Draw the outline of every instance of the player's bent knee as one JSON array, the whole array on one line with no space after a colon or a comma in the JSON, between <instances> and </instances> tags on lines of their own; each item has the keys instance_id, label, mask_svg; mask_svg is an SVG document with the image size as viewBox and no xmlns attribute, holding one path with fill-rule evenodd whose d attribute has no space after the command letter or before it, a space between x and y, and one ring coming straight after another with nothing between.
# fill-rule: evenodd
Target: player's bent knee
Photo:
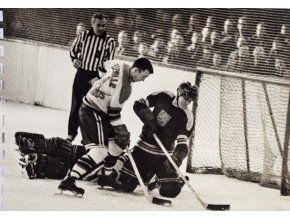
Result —
<instances>
[{"instance_id":1,"label":"player's bent knee","mask_svg":"<svg viewBox=\"0 0 290 218\"><path fill-rule=\"evenodd\" d=\"M109 142L108 147L108 151L111 155L116 156L118 156L122 153L123 149L119 147L113 139L110 139Z\"/></svg>"},{"instance_id":2,"label":"player's bent knee","mask_svg":"<svg viewBox=\"0 0 290 218\"><path fill-rule=\"evenodd\" d=\"M161 183L159 190L159 194L164 197L173 198L177 197L180 193L182 188L182 185L180 183L176 182L168 182L164 183Z\"/></svg>"},{"instance_id":3,"label":"player's bent knee","mask_svg":"<svg viewBox=\"0 0 290 218\"><path fill-rule=\"evenodd\" d=\"M97 164L104 160L105 158L108 154L107 148L103 146L93 146L95 147L91 147L88 152L87 155Z\"/></svg>"}]
</instances>

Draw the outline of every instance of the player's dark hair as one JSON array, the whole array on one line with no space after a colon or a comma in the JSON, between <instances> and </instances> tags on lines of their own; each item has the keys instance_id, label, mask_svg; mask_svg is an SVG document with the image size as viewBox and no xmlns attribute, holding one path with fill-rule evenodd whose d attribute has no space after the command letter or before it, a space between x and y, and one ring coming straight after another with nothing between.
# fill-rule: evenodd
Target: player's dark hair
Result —
<instances>
[{"instance_id":1,"label":"player's dark hair","mask_svg":"<svg viewBox=\"0 0 290 218\"><path fill-rule=\"evenodd\" d=\"M93 13L92 19L98 19L102 20L103 19L107 19L107 17L103 14L99 13L95 13L94 15Z\"/></svg>"},{"instance_id":2,"label":"player's dark hair","mask_svg":"<svg viewBox=\"0 0 290 218\"><path fill-rule=\"evenodd\" d=\"M146 58L140 58L136 60L134 61L136 62L134 62L132 67L137 67L140 73L142 71L148 70L150 74L153 74L154 70L153 72L153 67L150 61Z\"/></svg>"}]
</instances>

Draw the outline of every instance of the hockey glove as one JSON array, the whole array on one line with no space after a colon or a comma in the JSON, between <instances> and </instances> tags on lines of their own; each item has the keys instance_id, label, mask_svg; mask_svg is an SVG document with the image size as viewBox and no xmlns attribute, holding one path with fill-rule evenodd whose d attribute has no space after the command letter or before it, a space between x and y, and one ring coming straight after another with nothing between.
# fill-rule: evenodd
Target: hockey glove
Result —
<instances>
[{"instance_id":1,"label":"hockey glove","mask_svg":"<svg viewBox=\"0 0 290 218\"><path fill-rule=\"evenodd\" d=\"M187 155L188 153L188 148L186 144L178 144L175 149L171 157L172 159L176 164L179 168L181 166L182 162ZM163 171L161 167L160 172L159 178L166 177L169 175L173 175L177 173L176 172L174 168L168 159L166 159L163 164Z\"/></svg>"},{"instance_id":2,"label":"hockey glove","mask_svg":"<svg viewBox=\"0 0 290 218\"><path fill-rule=\"evenodd\" d=\"M154 141L153 136L153 132L154 134L156 130L156 126L155 117L152 111L148 108L145 108L141 110L137 113L138 116L144 124L143 126L141 136L140 134L141 139L147 139L148 142L150 142Z\"/></svg>"},{"instance_id":3,"label":"hockey glove","mask_svg":"<svg viewBox=\"0 0 290 218\"><path fill-rule=\"evenodd\" d=\"M58 157L53 157L48 155L42 154L31 153L26 155L21 158L20 159L20 166L26 170L22 173L27 175L29 179L40 178L62 179L64 178L70 166L70 162L64 158Z\"/></svg>"},{"instance_id":4,"label":"hockey glove","mask_svg":"<svg viewBox=\"0 0 290 218\"><path fill-rule=\"evenodd\" d=\"M22 174L28 176L29 179L32 179L37 178L37 175L35 171L35 168L37 164L37 160L38 156L36 153L31 153L33 154L28 154L21 157L19 163L19 165L25 170L22 170Z\"/></svg>"},{"instance_id":5,"label":"hockey glove","mask_svg":"<svg viewBox=\"0 0 290 218\"><path fill-rule=\"evenodd\" d=\"M123 124L118 126L113 126L113 130L115 134L115 141L118 146L122 149L124 149L129 145L130 141L130 131L129 133L125 124Z\"/></svg>"}]
</instances>

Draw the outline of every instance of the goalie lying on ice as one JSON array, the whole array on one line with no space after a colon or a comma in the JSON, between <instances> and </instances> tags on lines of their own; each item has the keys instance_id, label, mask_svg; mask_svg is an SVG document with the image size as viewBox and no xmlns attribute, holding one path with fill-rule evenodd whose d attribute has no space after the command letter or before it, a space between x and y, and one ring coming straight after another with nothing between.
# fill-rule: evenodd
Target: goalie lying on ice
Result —
<instances>
[{"instance_id":1,"label":"goalie lying on ice","mask_svg":"<svg viewBox=\"0 0 290 218\"><path fill-rule=\"evenodd\" d=\"M24 132L16 132L15 135L16 144L18 145L21 156L19 164L30 179L39 178L62 179L64 178L67 172L80 157L86 152L84 147L79 145L72 145L67 141L61 138L56 137L54 138L46 138L41 134L32 133Z\"/></svg>"},{"instance_id":2,"label":"goalie lying on ice","mask_svg":"<svg viewBox=\"0 0 290 218\"><path fill-rule=\"evenodd\" d=\"M193 129L193 113L187 107L193 100L196 104L197 94L197 87L193 86L188 82L182 84L178 87L176 97L173 93L165 91L152 93L147 98L138 100L134 104L134 111L144 124L142 130L139 141L133 149L132 154L143 181L147 184L149 189L159 188L159 192L161 196L174 198L179 194L184 183L167 158L153 137L154 132L162 142L176 164L180 166L188 153L188 146L187 144L188 138ZM128 157L125 154L119 157L115 165L113 164L110 166L109 162L105 162L105 172L97 181L100 186L108 186L128 192L133 192L139 183L133 169Z\"/></svg>"}]
</instances>

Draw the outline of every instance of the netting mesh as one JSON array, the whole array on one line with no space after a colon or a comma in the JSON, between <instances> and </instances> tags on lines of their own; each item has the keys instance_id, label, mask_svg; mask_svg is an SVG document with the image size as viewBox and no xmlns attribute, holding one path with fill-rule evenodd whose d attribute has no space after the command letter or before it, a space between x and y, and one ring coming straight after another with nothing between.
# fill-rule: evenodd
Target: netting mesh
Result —
<instances>
[{"instance_id":1,"label":"netting mesh","mask_svg":"<svg viewBox=\"0 0 290 218\"><path fill-rule=\"evenodd\" d=\"M281 188L282 160L284 152L284 146L288 107L288 103L290 87L286 86L223 76L217 76L202 74L200 85L199 94L198 106L196 110L196 122L191 157L188 170L192 172L209 173L222 173L229 177L232 177L247 181L258 182L264 186ZM282 173L288 176L289 173L290 160L287 156L287 166L288 170ZM286 184L290 184L289 177L286 177ZM287 147L290 148L289 140Z\"/></svg>"},{"instance_id":2,"label":"netting mesh","mask_svg":"<svg viewBox=\"0 0 290 218\"><path fill-rule=\"evenodd\" d=\"M91 18L94 13L104 13L108 18L106 30L115 38L117 43L116 56L121 57L125 56L134 58L143 56L160 63L170 66L174 65L193 69L199 66L210 68L247 73L265 74L277 77L290 77L289 45L290 39L290 9L264 9L220 8L214 9L208 8L107 8L10 8L3 9L5 38L13 37L66 46L70 46L76 35L76 28L78 23L82 22L88 30L91 26Z\"/></svg>"}]
</instances>

